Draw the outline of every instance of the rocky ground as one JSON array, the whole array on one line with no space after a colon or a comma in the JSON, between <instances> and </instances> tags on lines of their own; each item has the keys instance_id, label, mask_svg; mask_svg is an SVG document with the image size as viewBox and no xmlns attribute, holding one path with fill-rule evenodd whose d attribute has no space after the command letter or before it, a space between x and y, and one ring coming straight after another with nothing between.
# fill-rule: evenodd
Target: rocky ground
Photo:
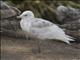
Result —
<instances>
[{"instance_id":1,"label":"rocky ground","mask_svg":"<svg viewBox=\"0 0 80 60\"><path fill-rule=\"evenodd\" d=\"M7 37L2 37L1 40L1 60L80 60L80 44L73 43L72 45L74 46L67 45L66 43L65 43L58 41L49 40L41 41L42 42L40 46L41 48L41 53L38 53L37 42L37 40L31 40L19 39Z\"/></svg>"}]
</instances>

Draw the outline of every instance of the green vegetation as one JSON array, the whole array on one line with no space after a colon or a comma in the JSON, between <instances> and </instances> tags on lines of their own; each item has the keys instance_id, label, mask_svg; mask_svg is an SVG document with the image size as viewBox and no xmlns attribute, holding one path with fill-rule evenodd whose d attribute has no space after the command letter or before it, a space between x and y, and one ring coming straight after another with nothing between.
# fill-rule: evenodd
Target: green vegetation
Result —
<instances>
[{"instance_id":1,"label":"green vegetation","mask_svg":"<svg viewBox=\"0 0 80 60\"><path fill-rule=\"evenodd\" d=\"M44 0L7 0L5 1L10 1L15 4L15 6L21 10L22 11L29 10L33 10L31 11L35 12L35 16L37 17L41 17L49 20L53 22L54 22L57 21L55 22L60 23L57 19L56 16L56 10L57 6L61 5L70 6L77 8L80 8L80 1L75 0L77 1L73 0L74 1L63 0L65 1L56 0L46 0L48 1ZM54 21L54 20L55 20L56 21Z\"/></svg>"}]
</instances>

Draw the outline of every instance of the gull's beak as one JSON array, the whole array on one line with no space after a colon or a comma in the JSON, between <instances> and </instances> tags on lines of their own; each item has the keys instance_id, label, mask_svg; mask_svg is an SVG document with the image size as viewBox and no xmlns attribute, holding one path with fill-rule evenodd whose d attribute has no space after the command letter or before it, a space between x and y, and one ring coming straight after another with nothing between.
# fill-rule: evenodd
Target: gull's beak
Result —
<instances>
[{"instance_id":1,"label":"gull's beak","mask_svg":"<svg viewBox=\"0 0 80 60\"><path fill-rule=\"evenodd\" d=\"M18 16L16 17L19 19L22 17Z\"/></svg>"},{"instance_id":2,"label":"gull's beak","mask_svg":"<svg viewBox=\"0 0 80 60\"><path fill-rule=\"evenodd\" d=\"M19 16L15 17L20 20L21 20L21 17Z\"/></svg>"}]
</instances>

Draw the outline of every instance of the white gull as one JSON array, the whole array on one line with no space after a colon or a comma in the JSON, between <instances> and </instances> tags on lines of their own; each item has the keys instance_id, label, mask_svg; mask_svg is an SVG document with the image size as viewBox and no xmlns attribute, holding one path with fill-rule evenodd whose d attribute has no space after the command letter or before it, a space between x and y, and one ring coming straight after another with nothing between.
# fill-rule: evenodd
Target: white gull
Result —
<instances>
[{"instance_id":1,"label":"white gull","mask_svg":"<svg viewBox=\"0 0 80 60\"><path fill-rule=\"evenodd\" d=\"M68 44L70 44L69 40L70 41L75 41L72 39L73 38L65 34L65 32L59 27L55 24L51 22L41 18L35 18L33 12L31 11L25 11L18 17L22 18L20 22L20 25L22 29L25 33L26 34L27 34L31 37L32 37L42 40L47 40L47 39L51 40L49 39L53 40L51 39L55 40L59 40L64 42Z\"/></svg>"},{"instance_id":2,"label":"white gull","mask_svg":"<svg viewBox=\"0 0 80 60\"><path fill-rule=\"evenodd\" d=\"M71 45L69 41L75 41L72 39L73 38L65 34L65 32L59 27L55 24L47 20L45 20L41 18L35 18L35 17L32 11L25 11L19 16L18 17L22 18L20 22L20 25L22 29L25 33L27 35L36 39L39 39L37 40L38 42L37 41L38 47L38 51L40 54L41 50L40 44L41 46L40 42L41 44L40 40L59 40L64 42L70 45Z\"/></svg>"}]
</instances>

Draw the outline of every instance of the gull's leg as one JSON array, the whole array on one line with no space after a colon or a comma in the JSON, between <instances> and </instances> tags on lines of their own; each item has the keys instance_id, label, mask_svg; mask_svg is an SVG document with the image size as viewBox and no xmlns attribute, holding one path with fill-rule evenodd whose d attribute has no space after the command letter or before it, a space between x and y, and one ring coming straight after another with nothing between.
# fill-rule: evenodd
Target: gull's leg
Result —
<instances>
[{"instance_id":1,"label":"gull's leg","mask_svg":"<svg viewBox=\"0 0 80 60\"><path fill-rule=\"evenodd\" d=\"M28 33L23 31L25 41L26 40L30 40L29 34Z\"/></svg>"},{"instance_id":2,"label":"gull's leg","mask_svg":"<svg viewBox=\"0 0 80 60\"><path fill-rule=\"evenodd\" d=\"M26 35L26 40L28 40L28 35Z\"/></svg>"},{"instance_id":3,"label":"gull's leg","mask_svg":"<svg viewBox=\"0 0 80 60\"><path fill-rule=\"evenodd\" d=\"M32 39L28 36L30 35L26 35L26 40L30 40Z\"/></svg>"},{"instance_id":4,"label":"gull's leg","mask_svg":"<svg viewBox=\"0 0 80 60\"><path fill-rule=\"evenodd\" d=\"M27 40L26 35L24 35L24 39Z\"/></svg>"},{"instance_id":5,"label":"gull's leg","mask_svg":"<svg viewBox=\"0 0 80 60\"><path fill-rule=\"evenodd\" d=\"M41 40L38 39L37 42L38 47L37 45L38 48L38 52L41 53Z\"/></svg>"},{"instance_id":6,"label":"gull's leg","mask_svg":"<svg viewBox=\"0 0 80 60\"><path fill-rule=\"evenodd\" d=\"M32 52L35 53L41 53L41 40L34 38L36 43L36 49L32 49Z\"/></svg>"},{"instance_id":7,"label":"gull's leg","mask_svg":"<svg viewBox=\"0 0 80 60\"><path fill-rule=\"evenodd\" d=\"M22 33L24 37L25 40L28 40L28 35L26 35L27 33L23 31L22 32Z\"/></svg>"}]
</instances>

